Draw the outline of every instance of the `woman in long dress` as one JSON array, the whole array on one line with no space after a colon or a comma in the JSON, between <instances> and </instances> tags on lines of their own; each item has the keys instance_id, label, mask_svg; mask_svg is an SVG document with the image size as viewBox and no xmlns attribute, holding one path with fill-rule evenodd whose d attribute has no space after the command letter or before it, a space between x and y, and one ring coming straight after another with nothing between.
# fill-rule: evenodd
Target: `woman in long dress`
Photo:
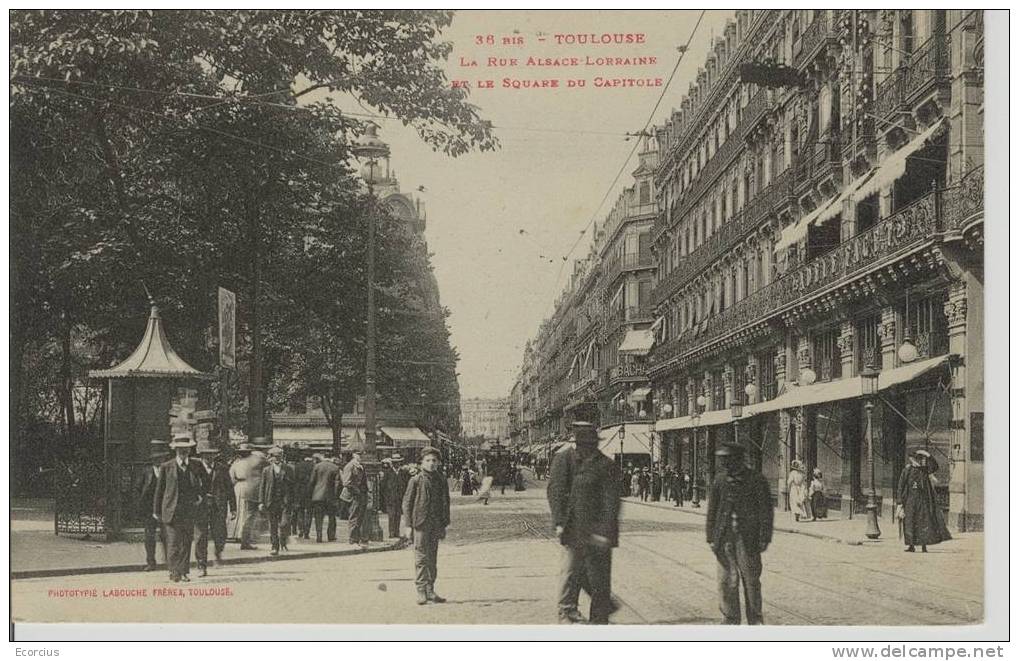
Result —
<instances>
[{"instance_id":1,"label":"woman in long dress","mask_svg":"<svg viewBox=\"0 0 1019 661\"><path fill-rule=\"evenodd\" d=\"M898 483L896 516L901 520L903 541L907 545L906 552L915 552L915 545L921 545L921 552L927 552L927 546L951 539L945 523L943 514L936 501L934 486L934 474L938 469L938 464L927 450L921 449L913 452L902 472Z\"/></svg>"},{"instance_id":2,"label":"woman in long dress","mask_svg":"<svg viewBox=\"0 0 1019 661\"><path fill-rule=\"evenodd\" d=\"M790 508L793 515L794 521L799 522L801 518L805 519L810 517L808 509L808 486L806 480L805 468L803 464L800 460L795 460L791 463L787 481L788 487Z\"/></svg>"}]
</instances>

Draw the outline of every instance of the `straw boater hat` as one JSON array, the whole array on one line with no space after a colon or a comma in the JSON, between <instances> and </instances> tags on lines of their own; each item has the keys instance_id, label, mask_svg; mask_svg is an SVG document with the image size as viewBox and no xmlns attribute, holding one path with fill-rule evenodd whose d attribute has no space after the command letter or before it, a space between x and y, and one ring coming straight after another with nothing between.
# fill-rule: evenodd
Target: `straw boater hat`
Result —
<instances>
[{"instance_id":1,"label":"straw boater hat","mask_svg":"<svg viewBox=\"0 0 1019 661\"><path fill-rule=\"evenodd\" d=\"M169 449L186 448L194 447L197 445L190 434L183 433L179 433L174 435L173 439L169 445Z\"/></svg>"},{"instance_id":2,"label":"straw boater hat","mask_svg":"<svg viewBox=\"0 0 1019 661\"><path fill-rule=\"evenodd\" d=\"M221 449L208 441L203 441L198 444L196 451L199 454L219 454Z\"/></svg>"},{"instance_id":3,"label":"straw boater hat","mask_svg":"<svg viewBox=\"0 0 1019 661\"><path fill-rule=\"evenodd\" d=\"M268 449L267 455L272 456L283 456L284 452L283 448L279 446L273 446Z\"/></svg>"},{"instance_id":4,"label":"straw boater hat","mask_svg":"<svg viewBox=\"0 0 1019 661\"><path fill-rule=\"evenodd\" d=\"M392 461L395 462L399 462L403 460L402 456L398 453L392 455Z\"/></svg>"},{"instance_id":5,"label":"straw boater hat","mask_svg":"<svg viewBox=\"0 0 1019 661\"><path fill-rule=\"evenodd\" d=\"M242 442L237 446L236 451L240 453L250 453L253 449L250 443L246 442Z\"/></svg>"},{"instance_id":6,"label":"straw boater hat","mask_svg":"<svg viewBox=\"0 0 1019 661\"><path fill-rule=\"evenodd\" d=\"M791 462L790 467L797 470L804 471L805 467L801 460L796 459Z\"/></svg>"}]
</instances>

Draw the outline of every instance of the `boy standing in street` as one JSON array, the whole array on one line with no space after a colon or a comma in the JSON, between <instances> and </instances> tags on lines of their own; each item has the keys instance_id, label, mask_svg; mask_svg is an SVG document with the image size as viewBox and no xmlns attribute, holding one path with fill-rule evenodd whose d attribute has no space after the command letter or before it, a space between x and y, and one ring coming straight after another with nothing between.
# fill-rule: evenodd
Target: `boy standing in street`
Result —
<instances>
[{"instance_id":1,"label":"boy standing in street","mask_svg":"<svg viewBox=\"0 0 1019 661\"><path fill-rule=\"evenodd\" d=\"M442 603L446 600L435 593L434 586L437 574L437 553L439 541L444 538L450 521L450 502L446 479L439 469L441 455L438 449L426 446L421 453L421 471L410 478L403 500L404 534L413 539L418 604Z\"/></svg>"}]
</instances>

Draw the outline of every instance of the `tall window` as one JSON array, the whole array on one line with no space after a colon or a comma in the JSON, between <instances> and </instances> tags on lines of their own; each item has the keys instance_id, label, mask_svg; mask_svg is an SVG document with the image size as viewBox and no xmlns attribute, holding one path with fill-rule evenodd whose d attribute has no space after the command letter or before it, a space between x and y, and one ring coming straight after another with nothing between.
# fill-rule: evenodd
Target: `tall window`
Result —
<instances>
[{"instance_id":1,"label":"tall window","mask_svg":"<svg viewBox=\"0 0 1019 661\"><path fill-rule=\"evenodd\" d=\"M856 356L857 372L861 372L868 364L880 370L881 364L880 330L881 320L881 313L875 313L858 320L856 327Z\"/></svg>"},{"instance_id":2,"label":"tall window","mask_svg":"<svg viewBox=\"0 0 1019 661\"><path fill-rule=\"evenodd\" d=\"M928 358L948 353L947 319L944 314L944 307L946 296L944 291L915 300L910 300L908 311L907 326L920 358Z\"/></svg>"},{"instance_id":3,"label":"tall window","mask_svg":"<svg viewBox=\"0 0 1019 661\"><path fill-rule=\"evenodd\" d=\"M639 195L639 205L646 205L650 203L651 194L650 189L650 184L647 182L643 182L640 184Z\"/></svg>"},{"instance_id":4,"label":"tall window","mask_svg":"<svg viewBox=\"0 0 1019 661\"><path fill-rule=\"evenodd\" d=\"M838 328L830 328L814 334L812 346L815 372L820 381L828 381L841 378L841 358L837 343L840 332Z\"/></svg>"},{"instance_id":5,"label":"tall window","mask_svg":"<svg viewBox=\"0 0 1019 661\"><path fill-rule=\"evenodd\" d=\"M712 376L711 410L717 410L724 409L726 404L725 398L724 368L717 368L711 372Z\"/></svg>"},{"instance_id":6,"label":"tall window","mask_svg":"<svg viewBox=\"0 0 1019 661\"><path fill-rule=\"evenodd\" d=\"M776 349L770 349L757 354L758 364L758 385L759 399L763 402L774 398L777 394L777 381L775 367Z\"/></svg>"}]
</instances>

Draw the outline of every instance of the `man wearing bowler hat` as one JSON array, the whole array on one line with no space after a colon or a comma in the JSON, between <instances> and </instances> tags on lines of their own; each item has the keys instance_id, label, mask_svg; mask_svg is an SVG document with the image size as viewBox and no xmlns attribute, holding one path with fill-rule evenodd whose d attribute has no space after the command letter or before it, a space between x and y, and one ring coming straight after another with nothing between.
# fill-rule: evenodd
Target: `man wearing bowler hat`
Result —
<instances>
[{"instance_id":1,"label":"man wearing bowler hat","mask_svg":"<svg viewBox=\"0 0 1019 661\"><path fill-rule=\"evenodd\" d=\"M382 460L383 467L380 479L380 486L382 503L388 517L388 537L393 538L401 537L400 524L404 484L398 469L398 463L402 458L398 453L391 458L386 458Z\"/></svg>"},{"instance_id":2,"label":"man wearing bowler hat","mask_svg":"<svg viewBox=\"0 0 1019 661\"><path fill-rule=\"evenodd\" d=\"M263 469L260 489L259 510L267 515L269 521L271 550L270 555L276 556L281 550L287 550L289 519L289 511L293 496L294 478L288 466L284 465L283 460L284 451L281 447L275 446L268 449L269 465Z\"/></svg>"},{"instance_id":3,"label":"man wearing bowler hat","mask_svg":"<svg viewBox=\"0 0 1019 661\"><path fill-rule=\"evenodd\" d=\"M153 517L164 526L166 536L167 558L170 580L174 582L189 581L190 557L196 519L204 497L203 484L195 466L189 456L190 451L196 444L189 434L178 433L168 447L176 453L174 457L160 465L153 500Z\"/></svg>"},{"instance_id":4,"label":"man wearing bowler hat","mask_svg":"<svg viewBox=\"0 0 1019 661\"><path fill-rule=\"evenodd\" d=\"M578 609L579 592L582 587L591 595L589 619L592 624L607 624L609 616L615 608L611 595L611 550L618 544L619 480L614 462L599 451L597 430L591 423L579 421L572 423L575 447L562 450L554 456L547 491L548 500L556 533L563 547L563 560L558 608L560 623L578 623L584 621Z\"/></svg>"},{"instance_id":5,"label":"man wearing bowler hat","mask_svg":"<svg viewBox=\"0 0 1019 661\"><path fill-rule=\"evenodd\" d=\"M146 563L142 571L151 571L156 569L156 553L157 537L162 545L164 557L166 557L165 534L160 523L152 514L152 508L155 490L159 474L159 467L169 456L168 442L160 440L153 440L150 444L150 465L141 469L136 477L134 491L137 496L138 510L143 521L144 537L144 544L146 555Z\"/></svg>"},{"instance_id":6,"label":"man wearing bowler hat","mask_svg":"<svg viewBox=\"0 0 1019 661\"><path fill-rule=\"evenodd\" d=\"M200 577L207 576L208 552L208 542L211 533L214 547L214 560L217 565L221 561L226 539L226 519L228 515L236 516L237 506L232 483L229 476L227 467L218 462L219 448L207 441L201 441L196 450L200 460L198 471L204 487L205 498L196 520L195 535L195 555Z\"/></svg>"},{"instance_id":7,"label":"man wearing bowler hat","mask_svg":"<svg viewBox=\"0 0 1019 661\"><path fill-rule=\"evenodd\" d=\"M741 616L739 592L741 581L745 592L747 623L753 625L763 624L761 585L760 579L762 570L761 553L766 550L772 538L773 520L773 506L768 482L761 474L745 465L743 447L735 444L724 444L714 453L720 458L724 471L712 483L709 490L706 523L706 537L718 561L717 570L720 609L724 617L723 624L741 624Z\"/></svg>"}]
</instances>

